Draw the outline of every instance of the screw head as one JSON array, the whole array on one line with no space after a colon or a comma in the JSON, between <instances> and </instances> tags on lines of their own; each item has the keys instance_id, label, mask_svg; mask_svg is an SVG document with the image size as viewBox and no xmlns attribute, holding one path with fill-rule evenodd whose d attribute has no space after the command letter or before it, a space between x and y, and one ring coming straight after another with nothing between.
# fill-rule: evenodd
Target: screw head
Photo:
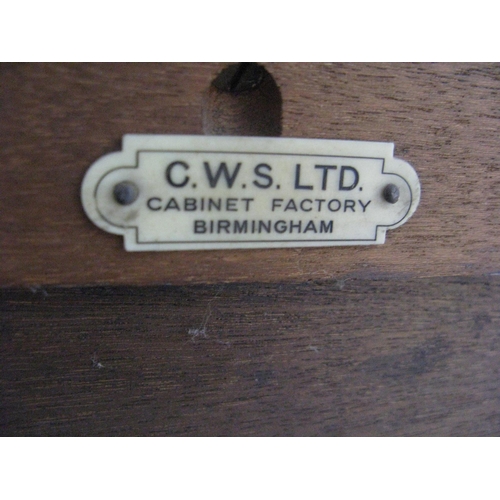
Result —
<instances>
[{"instance_id":1,"label":"screw head","mask_svg":"<svg viewBox=\"0 0 500 500\"><path fill-rule=\"evenodd\" d=\"M384 188L383 192L383 196L385 200L389 203L394 204L399 200L400 194L399 188L395 185L393 184L389 184Z\"/></svg>"},{"instance_id":2,"label":"screw head","mask_svg":"<svg viewBox=\"0 0 500 500\"><path fill-rule=\"evenodd\" d=\"M116 202L122 205L129 205L136 201L139 194L139 190L137 186L133 183L129 181L125 181L115 185L113 191L113 195Z\"/></svg>"}]
</instances>

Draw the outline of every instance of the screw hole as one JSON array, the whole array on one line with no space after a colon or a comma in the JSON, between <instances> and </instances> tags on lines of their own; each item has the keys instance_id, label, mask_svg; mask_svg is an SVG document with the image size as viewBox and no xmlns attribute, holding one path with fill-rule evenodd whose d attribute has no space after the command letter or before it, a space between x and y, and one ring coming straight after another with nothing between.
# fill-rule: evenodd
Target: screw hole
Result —
<instances>
[{"instance_id":1,"label":"screw hole","mask_svg":"<svg viewBox=\"0 0 500 500\"><path fill-rule=\"evenodd\" d=\"M282 102L281 93L273 77L263 66L256 63L240 63L231 65L222 70L211 83L205 97L203 108L203 129L205 134L212 135L272 136L281 136Z\"/></svg>"}]
</instances>

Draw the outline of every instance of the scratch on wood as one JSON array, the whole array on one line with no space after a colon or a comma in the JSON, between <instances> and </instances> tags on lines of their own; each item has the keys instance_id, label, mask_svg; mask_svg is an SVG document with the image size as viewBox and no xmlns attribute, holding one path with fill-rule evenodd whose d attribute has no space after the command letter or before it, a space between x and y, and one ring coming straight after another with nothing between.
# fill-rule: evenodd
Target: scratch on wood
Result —
<instances>
[{"instance_id":1,"label":"scratch on wood","mask_svg":"<svg viewBox=\"0 0 500 500\"><path fill-rule=\"evenodd\" d=\"M208 338L208 336L206 333L206 328L204 327L202 328L191 328L188 330L188 334L192 336L192 341L194 341L194 339L198 337L203 338Z\"/></svg>"},{"instance_id":2,"label":"scratch on wood","mask_svg":"<svg viewBox=\"0 0 500 500\"><path fill-rule=\"evenodd\" d=\"M94 353L91 358L93 368L100 369L104 368L104 365L99 362L99 359L96 353Z\"/></svg>"},{"instance_id":3,"label":"scratch on wood","mask_svg":"<svg viewBox=\"0 0 500 500\"><path fill-rule=\"evenodd\" d=\"M317 353L319 353L320 349L316 346L310 345L308 345L308 349Z\"/></svg>"},{"instance_id":4,"label":"scratch on wood","mask_svg":"<svg viewBox=\"0 0 500 500\"><path fill-rule=\"evenodd\" d=\"M211 317L212 313L212 304L221 294L224 288L223 283L218 289L216 293L212 298L207 301L207 307L205 315L201 324L198 328L189 328L188 333L191 337L191 341L194 342L196 338L209 339L208 330L208 323ZM217 340L215 342L225 345L230 345L230 343Z\"/></svg>"},{"instance_id":5,"label":"scratch on wood","mask_svg":"<svg viewBox=\"0 0 500 500\"><path fill-rule=\"evenodd\" d=\"M39 286L30 286L29 289L33 294L37 294L40 291L43 297L47 297L48 296L48 292L43 288Z\"/></svg>"}]
</instances>

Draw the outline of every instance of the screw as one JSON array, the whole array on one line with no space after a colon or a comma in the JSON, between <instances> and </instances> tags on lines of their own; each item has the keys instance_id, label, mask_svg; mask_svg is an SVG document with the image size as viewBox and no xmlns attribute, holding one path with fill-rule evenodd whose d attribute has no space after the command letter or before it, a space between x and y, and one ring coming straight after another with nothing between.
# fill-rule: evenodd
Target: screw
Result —
<instances>
[{"instance_id":1,"label":"screw","mask_svg":"<svg viewBox=\"0 0 500 500\"><path fill-rule=\"evenodd\" d=\"M400 193L399 189L396 185L392 184L388 184L384 189L383 192L383 196L385 200L389 203L394 204L399 200Z\"/></svg>"},{"instance_id":2,"label":"screw","mask_svg":"<svg viewBox=\"0 0 500 500\"><path fill-rule=\"evenodd\" d=\"M113 195L116 202L122 205L129 205L133 203L137 199L139 194L139 190L137 186L133 183L129 181L124 181L114 186Z\"/></svg>"}]
</instances>

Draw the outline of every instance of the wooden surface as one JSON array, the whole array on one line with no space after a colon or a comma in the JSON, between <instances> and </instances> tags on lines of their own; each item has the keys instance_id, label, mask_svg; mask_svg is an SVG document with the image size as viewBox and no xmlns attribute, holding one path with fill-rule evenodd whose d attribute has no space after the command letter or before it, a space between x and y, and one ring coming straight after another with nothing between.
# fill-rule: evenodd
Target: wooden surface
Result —
<instances>
[{"instance_id":1,"label":"wooden surface","mask_svg":"<svg viewBox=\"0 0 500 500\"><path fill-rule=\"evenodd\" d=\"M500 435L500 277L484 279L421 279L397 282L357 280L311 284L259 285L255 284L140 288L113 287L78 289L51 288L0 292L2 306L0 434L8 435Z\"/></svg>"},{"instance_id":2,"label":"wooden surface","mask_svg":"<svg viewBox=\"0 0 500 500\"><path fill-rule=\"evenodd\" d=\"M119 149L123 133L202 134L203 112L217 112L209 98L210 83L225 65L219 64L108 65L47 65L1 65L0 70L0 162L1 174L0 221L2 261L0 285L180 284L259 281L274 282L377 277L476 276L500 271L500 228L497 215L500 209L499 130L500 64L266 64L282 92L282 136L386 141L396 143L396 155L410 162L419 174L422 187L422 201L411 221L389 234L385 245L375 247L151 253L126 253L121 238L101 231L84 216L78 195L83 175L91 163L104 154Z\"/></svg>"},{"instance_id":3,"label":"wooden surface","mask_svg":"<svg viewBox=\"0 0 500 500\"><path fill-rule=\"evenodd\" d=\"M270 80L256 95L220 95L209 86L225 64L92 65L84 64L0 65L0 435L500 435L500 269L499 64L264 64L280 89L281 97ZM422 183L422 203L409 223L388 234L385 246L353 248L145 253L125 253L121 238L99 230L84 216L78 196L85 169L100 156L118 149L124 133L272 133L280 128L284 137L336 138L395 142L396 155L412 163ZM259 124L254 121L268 108L274 110Z\"/></svg>"}]
</instances>

